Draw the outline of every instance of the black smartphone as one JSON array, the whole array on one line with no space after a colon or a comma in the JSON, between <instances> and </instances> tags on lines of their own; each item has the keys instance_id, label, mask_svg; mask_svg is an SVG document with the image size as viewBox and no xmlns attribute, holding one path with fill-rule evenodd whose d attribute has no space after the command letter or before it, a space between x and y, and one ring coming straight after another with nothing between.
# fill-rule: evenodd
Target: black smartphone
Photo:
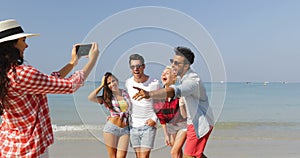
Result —
<instances>
[{"instance_id":1,"label":"black smartphone","mask_svg":"<svg viewBox=\"0 0 300 158\"><path fill-rule=\"evenodd\" d=\"M76 48L76 54L79 56L77 57L86 56L88 55L91 48L92 44L83 44L81 45L77 45Z\"/></svg>"}]
</instances>

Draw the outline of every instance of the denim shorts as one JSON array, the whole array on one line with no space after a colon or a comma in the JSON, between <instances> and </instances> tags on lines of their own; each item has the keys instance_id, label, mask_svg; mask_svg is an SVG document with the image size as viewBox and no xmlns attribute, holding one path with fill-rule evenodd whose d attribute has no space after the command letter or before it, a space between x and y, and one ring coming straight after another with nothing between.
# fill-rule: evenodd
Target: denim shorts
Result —
<instances>
[{"instance_id":1,"label":"denim shorts","mask_svg":"<svg viewBox=\"0 0 300 158\"><path fill-rule=\"evenodd\" d=\"M109 121L108 120L104 127L103 132L111 133L112 134L118 137L122 136L123 135L127 135L125 134L129 135L129 126L123 127L125 128L121 128L117 126Z\"/></svg>"},{"instance_id":2,"label":"denim shorts","mask_svg":"<svg viewBox=\"0 0 300 158\"><path fill-rule=\"evenodd\" d=\"M156 127L155 127L144 125L145 126L137 127L131 127L130 130L130 143L132 148L142 147L144 148L148 148L152 149L154 145L154 142L156 134Z\"/></svg>"}]
</instances>

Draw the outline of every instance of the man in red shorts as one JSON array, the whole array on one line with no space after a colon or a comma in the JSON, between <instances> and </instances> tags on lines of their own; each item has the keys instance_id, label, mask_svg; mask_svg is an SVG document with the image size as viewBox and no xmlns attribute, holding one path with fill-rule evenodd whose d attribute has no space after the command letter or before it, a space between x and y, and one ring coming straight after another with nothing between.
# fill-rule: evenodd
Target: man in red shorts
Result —
<instances>
[{"instance_id":1,"label":"man in red shorts","mask_svg":"<svg viewBox=\"0 0 300 158\"><path fill-rule=\"evenodd\" d=\"M138 88L139 92L135 94L133 98L138 100L144 98L149 98L160 99L168 97L179 97L183 98L186 107L187 113L187 136L186 143L184 151L184 158L204 158L206 157L203 153L210 134L213 128L214 120L211 109L209 106L208 99L205 88L199 76L189 67L193 64L195 56L193 52L189 48L183 47L177 47L174 49L175 53L173 59L169 59L172 65L173 70L177 75L181 77L181 83L177 85L173 85L168 88L161 89L156 91L152 91L148 92L142 89Z\"/></svg>"}]
</instances>

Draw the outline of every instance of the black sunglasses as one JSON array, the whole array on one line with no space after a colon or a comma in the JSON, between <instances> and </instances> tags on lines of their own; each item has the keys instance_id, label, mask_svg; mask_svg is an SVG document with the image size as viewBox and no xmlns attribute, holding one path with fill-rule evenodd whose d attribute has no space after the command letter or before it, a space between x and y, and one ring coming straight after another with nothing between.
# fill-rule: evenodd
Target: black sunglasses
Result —
<instances>
[{"instance_id":1,"label":"black sunglasses","mask_svg":"<svg viewBox=\"0 0 300 158\"><path fill-rule=\"evenodd\" d=\"M175 61L172 59L170 59L170 63L175 65L178 66L180 64L187 64L185 63L180 62L176 61Z\"/></svg>"},{"instance_id":2,"label":"black sunglasses","mask_svg":"<svg viewBox=\"0 0 300 158\"><path fill-rule=\"evenodd\" d=\"M138 69L144 65L145 64L140 64L136 65L132 65L131 64L130 69L134 70L133 69L137 68Z\"/></svg>"}]
</instances>

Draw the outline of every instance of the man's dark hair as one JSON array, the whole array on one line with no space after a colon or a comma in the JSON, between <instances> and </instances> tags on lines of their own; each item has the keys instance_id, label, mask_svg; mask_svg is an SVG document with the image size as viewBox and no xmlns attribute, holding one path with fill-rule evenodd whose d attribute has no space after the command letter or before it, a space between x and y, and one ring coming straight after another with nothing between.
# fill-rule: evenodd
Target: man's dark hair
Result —
<instances>
[{"instance_id":1,"label":"man's dark hair","mask_svg":"<svg viewBox=\"0 0 300 158\"><path fill-rule=\"evenodd\" d=\"M141 55L137 54L132 54L131 56L130 54L129 61L129 65L131 62L131 60L140 60L142 65L143 63L144 65L144 59Z\"/></svg>"},{"instance_id":2,"label":"man's dark hair","mask_svg":"<svg viewBox=\"0 0 300 158\"><path fill-rule=\"evenodd\" d=\"M194 55L194 54L190 49L186 47L179 46L175 48L174 47L175 54L181 56L185 57L185 63L188 64L192 65L194 61L195 56Z\"/></svg>"}]
</instances>

